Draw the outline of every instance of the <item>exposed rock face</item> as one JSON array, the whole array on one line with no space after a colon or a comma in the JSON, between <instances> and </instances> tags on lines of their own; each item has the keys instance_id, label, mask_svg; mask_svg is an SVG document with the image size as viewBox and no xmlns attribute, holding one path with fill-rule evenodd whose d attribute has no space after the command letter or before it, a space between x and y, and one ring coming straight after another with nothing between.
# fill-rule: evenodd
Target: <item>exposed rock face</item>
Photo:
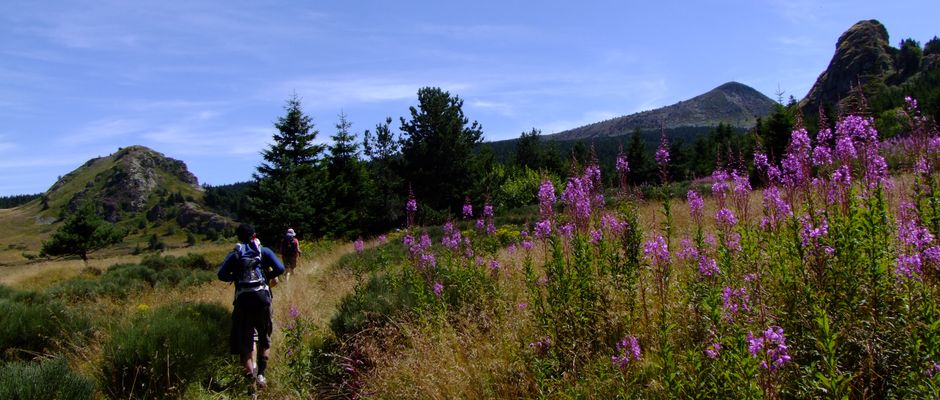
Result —
<instances>
[{"instance_id":1,"label":"exposed rock face","mask_svg":"<svg viewBox=\"0 0 940 400\"><path fill-rule=\"evenodd\" d=\"M800 103L801 109L807 113L815 113L820 104L836 105L849 94L853 86L864 85L874 79L882 79L895 73L892 53L897 50L890 47L887 29L877 19L858 22L841 35L837 43L835 53L827 68L819 77L807 95Z\"/></svg>"},{"instance_id":2,"label":"exposed rock face","mask_svg":"<svg viewBox=\"0 0 940 400\"><path fill-rule=\"evenodd\" d=\"M728 82L706 93L670 106L603 121L551 135L546 135L546 139L563 140L573 140L597 137L627 135L636 128L644 130L657 130L662 127L667 129L683 127L712 127L722 123L736 127L745 128L753 127L757 117L765 116L771 112L775 102L749 86L735 82Z\"/></svg>"},{"instance_id":3,"label":"exposed rock face","mask_svg":"<svg viewBox=\"0 0 940 400\"><path fill-rule=\"evenodd\" d=\"M147 211L149 219L166 217L158 201L161 196L165 197L169 190L191 194L202 190L196 177L190 172L182 161L169 158L158 152L142 146L133 146L122 149L111 156L93 159L61 179L46 193L51 197L68 199L65 207L65 211L74 211L83 201L95 201L100 205L99 210L107 221L114 222L124 219L126 215L133 215Z\"/></svg>"},{"instance_id":4,"label":"exposed rock face","mask_svg":"<svg viewBox=\"0 0 940 400\"><path fill-rule=\"evenodd\" d=\"M197 233L208 233L209 231L222 232L229 230L234 229L235 225L233 221L220 215L203 210L198 204L191 202L186 202L180 207L180 211L177 217L177 221L182 228Z\"/></svg>"}]
</instances>

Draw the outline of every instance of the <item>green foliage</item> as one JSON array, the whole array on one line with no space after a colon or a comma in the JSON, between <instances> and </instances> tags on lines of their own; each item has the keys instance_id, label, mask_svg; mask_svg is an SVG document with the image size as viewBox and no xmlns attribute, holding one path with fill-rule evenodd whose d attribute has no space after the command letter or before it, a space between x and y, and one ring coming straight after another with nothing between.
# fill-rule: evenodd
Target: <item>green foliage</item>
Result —
<instances>
[{"instance_id":1,"label":"green foliage","mask_svg":"<svg viewBox=\"0 0 940 400\"><path fill-rule=\"evenodd\" d=\"M300 99L295 96L287 101L285 116L281 117L275 125L278 131L274 135L272 144L262 152L264 161L258 168L248 192L248 214L263 242L276 242L288 226L306 234L320 237L328 226L323 219L322 201L328 197L323 191L322 182L326 179L320 158L324 146L314 144L318 132L314 127L312 119L301 111Z\"/></svg>"},{"instance_id":2,"label":"green foliage","mask_svg":"<svg viewBox=\"0 0 940 400\"><path fill-rule=\"evenodd\" d=\"M90 328L89 320L67 308L62 303L40 293L19 291L0 285L0 359L29 359L38 354L49 353L67 343L80 344L84 339Z\"/></svg>"},{"instance_id":3,"label":"green foliage","mask_svg":"<svg viewBox=\"0 0 940 400\"><path fill-rule=\"evenodd\" d=\"M469 188L473 187L478 177L472 167L475 147L482 141L482 128L476 121L469 123L462 110L463 100L439 88L425 87L418 90L418 107L410 107L410 120L401 117L403 167L401 173L405 181L409 182L416 197L434 209L458 210Z\"/></svg>"},{"instance_id":4,"label":"green foliage","mask_svg":"<svg viewBox=\"0 0 940 400\"><path fill-rule=\"evenodd\" d=\"M415 308L419 302L414 293L416 289L411 281L397 281L387 275L373 275L365 286L359 287L355 293L343 299L330 323L331 330L338 337L343 337L360 332L370 326L386 322L391 317Z\"/></svg>"},{"instance_id":5,"label":"green foliage","mask_svg":"<svg viewBox=\"0 0 940 400\"><path fill-rule=\"evenodd\" d=\"M109 341L104 345L101 369L104 389L108 395L117 398L161 398L182 396L187 383L199 382L210 374L213 363L226 354L230 322L229 312L223 307L215 304L185 303L175 303L155 310L143 312L114 330Z\"/></svg>"},{"instance_id":6,"label":"green foliage","mask_svg":"<svg viewBox=\"0 0 940 400\"><path fill-rule=\"evenodd\" d=\"M70 215L48 241L43 242L40 254L44 256L54 256L77 255L85 262L89 253L121 242L126 233L100 218L97 214L93 204L89 202L79 207L74 213Z\"/></svg>"},{"instance_id":7,"label":"green foliage","mask_svg":"<svg viewBox=\"0 0 940 400\"><path fill-rule=\"evenodd\" d=\"M367 166L373 185L367 204L369 210L368 217L368 225L372 231L382 231L394 226L394 223L402 219L404 206L402 180L398 173L401 163L400 142L398 137L391 131L390 126L392 120L389 116L384 122L376 125L374 136L368 129L363 133L363 153L369 160Z\"/></svg>"},{"instance_id":8,"label":"green foliage","mask_svg":"<svg viewBox=\"0 0 940 400\"><path fill-rule=\"evenodd\" d=\"M207 206L217 213L231 218L235 220L246 220L247 202L247 196L251 183L249 182L239 182L234 184L214 186L208 185L204 185L205 193L204 201Z\"/></svg>"},{"instance_id":9,"label":"green foliage","mask_svg":"<svg viewBox=\"0 0 940 400\"><path fill-rule=\"evenodd\" d=\"M504 210L509 210L532 204L538 203L537 195L539 187L543 179L542 175L535 171L526 167L522 167L511 171L508 176L495 194L493 201L494 207ZM559 182L555 179L551 179L555 182L555 187L560 187Z\"/></svg>"},{"instance_id":10,"label":"green foliage","mask_svg":"<svg viewBox=\"0 0 940 400\"><path fill-rule=\"evenodd\" d=\"M94 398L95 381L71 371L65 360L59 358L39 362L29 363L14 362L0 366L0 398L11 400L53 399L60 400L82 400Z\"/></svg>"},{"instance_id":11,"label":"green foliage","mask_svg":"<svg viewBox=\"0 0 940 400\"><path fill-rule=\"evenodd\" d=\"M28 194L25 195L0 196L0 209L8 208L12 208L28 203L33 200L42 196L41 194Z\"/></svg>"},{"instance_id":12,"label":"green foliage","mask_svg":"<svg viewBox=\"0 0 940 400\"><path fill-rule=\"evenodd\" d=\"M184 288L199 285L217 279L212 267L204 255L191 253L183 257L151 255L143 258L140 264L117 264L110 267L98 277L82 276L63 281L50 288L49 292L52 296L78 302L94 301L103 297L115 299L126 299L132 294L139 293L156 287L173 288Z\"/></svg>"},{"instance_id":13,"label":"green foliage","mask_svg":"<svg viewBox=\"0 0 940 400\"><path fill-rule=\"evenodd\" d=\"M367 174L367 170L360 159L355 133L350 132L351 123L346 119L346 114L340 114L340 120L336 126L338 132L331 137L333 143L328 148L328 153L326 158L328 179L325 185L328 198L324 199L326 219L330 223L323 229L328 236L352 239L363 233L363 227L368 220L369 211L367 207L371 182Z\"/></svg>"}]
</instances>

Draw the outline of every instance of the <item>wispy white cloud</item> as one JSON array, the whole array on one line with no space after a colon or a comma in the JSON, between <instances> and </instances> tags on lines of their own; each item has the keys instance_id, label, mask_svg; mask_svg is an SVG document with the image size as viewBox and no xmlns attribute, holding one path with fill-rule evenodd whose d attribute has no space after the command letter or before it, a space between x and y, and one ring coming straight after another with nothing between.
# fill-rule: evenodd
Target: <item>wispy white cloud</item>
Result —
<instances>
[{"instance_id":1,"label":"wispy white cloud","mask_svg":"<svg viewBox=\"0 0 940 400\"><path fill-rule=\"evenodd\" d=\"M468 106L482 110L491 111L504 116L511 116L515 115L514 106L507 102L488 101L479 99L474 99L468 103Z\"/></svg>"},{"instance_id":2,"label":"wispy white cloud","mask_svg":"<svg viewBox=\"0 0 940 400\"><path fill-rule=\"evenodd\" d=\"M420 82L408 80L373 78L341 78L312 77L288 80L274 86L274 90L266 89L262 96L268 98L282 98L285 93L297 92L303 99L304 103L316 106L327 105L338 108L354 104L383 102L401 100L414 98L421 87L430 86L438 86L449 91L460 91L472 88L471 84L456 82Z\"/></svg>"},{"instance_id":3,"label":"wispy white cloud","mask_svg":"<svg viewBox=\"0 0 940 400\"><path fill-rule=\"evenodd\" d=\"M141 120L121 118L111 118L91 122L84 127L75 132L70 134L66 134L59 138L58 143L65 145L73 145L95 143L130 136L140 132L146 127L146 123Z\"/></svg>"}]
</instances>

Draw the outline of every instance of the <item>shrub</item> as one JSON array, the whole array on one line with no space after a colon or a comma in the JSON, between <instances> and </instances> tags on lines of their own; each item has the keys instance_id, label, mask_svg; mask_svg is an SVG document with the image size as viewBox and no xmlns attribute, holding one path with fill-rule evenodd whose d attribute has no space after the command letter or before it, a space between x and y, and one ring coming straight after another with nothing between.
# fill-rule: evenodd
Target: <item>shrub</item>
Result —
<instances>
[{"instance_id":1,"label":"shrub","mask_svg":"<svg viewBox=\"0 0 940 400\"><path fill-rule=\"evenodd\" d=\"M213 360L225 355L230 322L229 313L224 307L214 304L186 303L176 303L137 316L128 323L116 329L103 351L102 374L106 393L114 397L173 397L181 395L187 383L198 382L210 373L209 369Z\"/></svg>"},{"instance_id":2,"label":"shrub","mask_svg":"<svg viewBox=\"0 0 940 400\"><path fill-rule=\"evenodd\" d=\"M95 386L94 381L70 370L66 362L60 358L36 363L25 363L15 362L0 366L0 398L9 400L50 399L68 400L72 399L81 400L93 398Z\"/></svg>"},{"instance_id":3,"label":"shrub","mask_svg":"<svg viewBox=\"0 0 940 400\"><path fill-rule=\"evenodd\" d=\"M47 353L65 340L82 340L90 327L89 322L50 297L33 292L20 292L0 285L0 359L17 359L23 354Z\"/></svg>"},{"instance_id":4,"label":"shrub","mask_svg":"<svg viewBox=\"0 0 940 400\"><path fill-rule=\"evenodd\" d=\"M373 276L366 285L357 289L356 293L348 295L343 299L331 321L331 328L335 335L339 337L359 332L370 325L386 320L397 313L411 309L418 303L412 289L407 281L397 285L392 283L387 275Z\"/></svg>"}]
</instances>

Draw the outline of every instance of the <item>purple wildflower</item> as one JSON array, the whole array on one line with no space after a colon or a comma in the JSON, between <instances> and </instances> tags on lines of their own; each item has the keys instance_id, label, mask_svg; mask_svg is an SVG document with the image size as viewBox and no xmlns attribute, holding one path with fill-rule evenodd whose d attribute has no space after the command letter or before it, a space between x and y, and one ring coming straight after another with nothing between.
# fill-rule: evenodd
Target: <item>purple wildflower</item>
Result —
<instances>
[{"instance_id":1,"label":"purple wildflower","mask_svg":"<svg viewBox=\"0 0 940 400\"><path fill-rule=\"evenodd\" d=\"M699 255L699 251L691 240L687 239L683 239L680 243L680 250L677 254L677 258L684 261L692 260L693 259L697 259Z\"/></svg>"},{"instance_id":2,"label":"purple wildflower","mask_svg":"<svg viewBox=\"0 0 940 400\"><path fill-rule=\"evenodd\" d=\"M489 265L489 269L494 273L499 271L501 267L500 263L496 260L495 259L490 261Z\"/></svg>"},{"instance_id":3,"label":"purple wildflower","mask_svg":"<svg viewBox=\"0 0 940 400\"><path fill-rule=\"evenodd\" d=\"M535 237L541 239L547 239L551 234L551 221L547 219L537 222L534 228Z\"/></svg>"},{"instance_id":4,"label":"purple wildflower","mask_svg":"<svg viewBox=\"0 0 940 400\"><path fill-rule=\"evenodd\" d=\"M660 143L655 153L654 157L661 170L665 171L670 161L669 146L665 133L662 133Z\"/></svg>"},{"instance_id":5,"label":"purple wildflower","mask_svg":"<svg viewBox=\"0 0 940 400\"><path fill-rule=\"evenodd\" d=\"M591 196L592 184L590 179L577 177L570 177L561 198L566 204L573 220L579 229L586 229L590 219L592 209L591 204Z\"/></svg>"},{"instance_id":6,"label":"purple wildflower","mask_svg":"<svg viewBox=\"0 0 940 400\"><path fill-rule=\"evenodd\" d=\"M627 174L630 170L627 160L622 152L617 155L616 161L616 169L618 173L623 174Z\"/></svg>"},{"instance_id":7,"label":"purple wildflower","mask_svg":"<svg viewBox=\"0 0 940 400\"><path fill-rule=\"evenodd\" d=\"M910 279L920 275L922 272L922 263L921 254L900 254L896 260L896 265L895 274L899 277Z\"/></svg>"},{"instance_id":8,"label":"purple wildflower","mask_svg":"<svg viewBox=\"0 0 940 400\"><path fill-rule=\"evenodd\" d=\"M644 256L652 266L658 269L663 269L667 268L670 260L670 256L667 244L664 237L660 235L651 241L647 241L644 245Z\"/></svg>"},{"instance_id":9,"label":"purple wildflower","mask_svg":"<svg viewBox=\"0 0 940 400\"><path fill-rule=\"evenodd\" d=\"M713 359L717 359L719 357L721 348L722 348L720 342L716 341L710 345L706 348L705 352L708 357Z\"/></svg>"},{"instance_id":10,"label":"purple wildflower","mask_svg":"<svg viewBox=\"0 0 940 400\"><path fill-rule=\"evenodd\" d=\"M544 180L540 186L539 192L540 218L547 219L552 216L553 206L556 200L555 191L553 184L550 180Z\"/></svg>"},{"instance_id":11,"label":"purple wildflower","mask_svg":"<svg viewBox=\"0 0 940 400\"><path fill-rule=\"evenodd\" d=\"M435 296L439 297L443 294L442 293L444 287L441 282L435 282L432 289Z\"/></svg>"},{"instance_id":12,"label":"purple wildflower","mask_svg":"<svg viewBox=\"0 0 940 400\"><path fill-rule=\"evenodd\" d=\"M550 337L546 336L541 339L535 342L529 343L529 347L538 355L543 355L547 352L550 347L552 342Z\"/></svg>"},{"instance_id":13,"label":"purple wildflower","mask_svg":"<svg viewBox=\"0 0 940 400\"><path fill-rule=\"evenodd\" d=\"M690 215L693 221L697 224L701 224L703 215L704 203L703 199L698 193L693 190L689 190L687 194L687 201L689 208Z\"/></svg>"},{"instance_id":14,"label":"purple wildflower","mask_svg":"<svg viewBox=\"0 0 940 400\"><path fill-rule=\"evenodd\" d=\"M746 312L750 310L750 298L746 288L740 288L724 287L722 291L722 315L725 320L730 322L734 320L737 315L742 311Z\"/></svg>"},{"instance_id":15,"label":"purple wildflower","mask_svg":"<svg viewBox=\"0 0 940 400\"><path fill-rule=\"evenodd\" d=\"M533 244L531 240L524 240L521 242L521 246L526 250L530 250L532 248Z\"/></svg>"},{"instance_id":16,"label":"purple wildflower","mask_svg":"<svg viewBox=\"0 0 940 400\"><path fill-rule=\"evenodd\" d=\"M364 249L364 244L363 239L359 238L353 242L355 252L360 254L363 253Z\"/></svg>"},{"instance_id":17,"label":"purple wildflower","mask_svg":"<svg viewBox=\"0 0 940 400\"><path fill-rule=\"evenodd\" d=\"M571 238L573 234L574 230L574 225L570 223L566 223L558 227L558 228L560 235L566 238Z\"/></svg>"},{"instance_id":18,"label":"purple wildflower","mask_svg":"<svg viewBox=\"0 0 940 400\"><path fill-rule=\"evenodd\" d=\"M737 224L737 220L732 211L726 208L721 208L716 214L716 220L719 226L726 228L730 228Z\"/></svg>"},{"instance_id":19,"label":"purple wildflower","mask_svg":"<svg viewBox=\"0 0 940 400\"><path fill-rule=\"evenodd\" d=\"M466 199L465 197L465 202L462 208L462 214L464 219L468 219L472 218L473 210L472 204L471 203L469 197L467 197Z\"/></svg>"},{"instance_id":20,"label":"purple wildflower","mask_svg":"<svg viewBox=\"0 0 940 400\"><path fill-rule=\"evenodd\" d=\"M600 242L602 240L603 236L602 231L599 229L595 230L590 231L591 238L590 243L592 244L596 244Z\"/></svg>"},{"instance_id":21,"label":"purple wildflower","mask_svg":"<svg viewBox=\"0 0 940 400\"><path fill-rule=\"evenodd\" d=\"M699 271L702 276L707 277L711 277L718 274L720 271L718 267L715 259L702 255L699 259Z\"/></svg>"},{"instance_id":22,"label":"purple wildflower","mask_svg":"<svg viewBox=\"0 0 940 400\"><path fill-rule=\"evenodd\" d=\"M379 244L382 245L386 244L388 240L387 236L385 234L378 236L378 238L377 239Z\"/></svg>"},{"instance_id":23,"label":"purple wildflower","mask_svg":"<svg viewBox=\"0 0 940 400\"><path fill-rule=\"evenodd\" d=\"M761 222L761 228L769 230L776 230L785 219L793 215L788 203L781 198L779 190L776 186L770 186L763 191L763 206L765 215Z\"/></svg>"},{"instance_id":24,"label":"purple wildflower","mask_svg":"<svg viewBox=\"0 0 940 400\"><path fill-rule=\"evenodd\" d=\"M292 305L291 305L288 312L290 320L291 319L296 319L300 316L300 312L298 308L296 306Z\"/></svg>"},{"instance_id":25,"label":"purple wildflower","mask_svg":"<svg viewBox=\"0 0 940 400\"><path fill-rule=\"evenodd\" d=\"M622 369L628 366L631 361L639 361L641 358L641 349L638 342L638 339L632 335L628 335L616 344L617 355L612 356L612 363L618 368Z\"/></svg>"}]
</instances>

